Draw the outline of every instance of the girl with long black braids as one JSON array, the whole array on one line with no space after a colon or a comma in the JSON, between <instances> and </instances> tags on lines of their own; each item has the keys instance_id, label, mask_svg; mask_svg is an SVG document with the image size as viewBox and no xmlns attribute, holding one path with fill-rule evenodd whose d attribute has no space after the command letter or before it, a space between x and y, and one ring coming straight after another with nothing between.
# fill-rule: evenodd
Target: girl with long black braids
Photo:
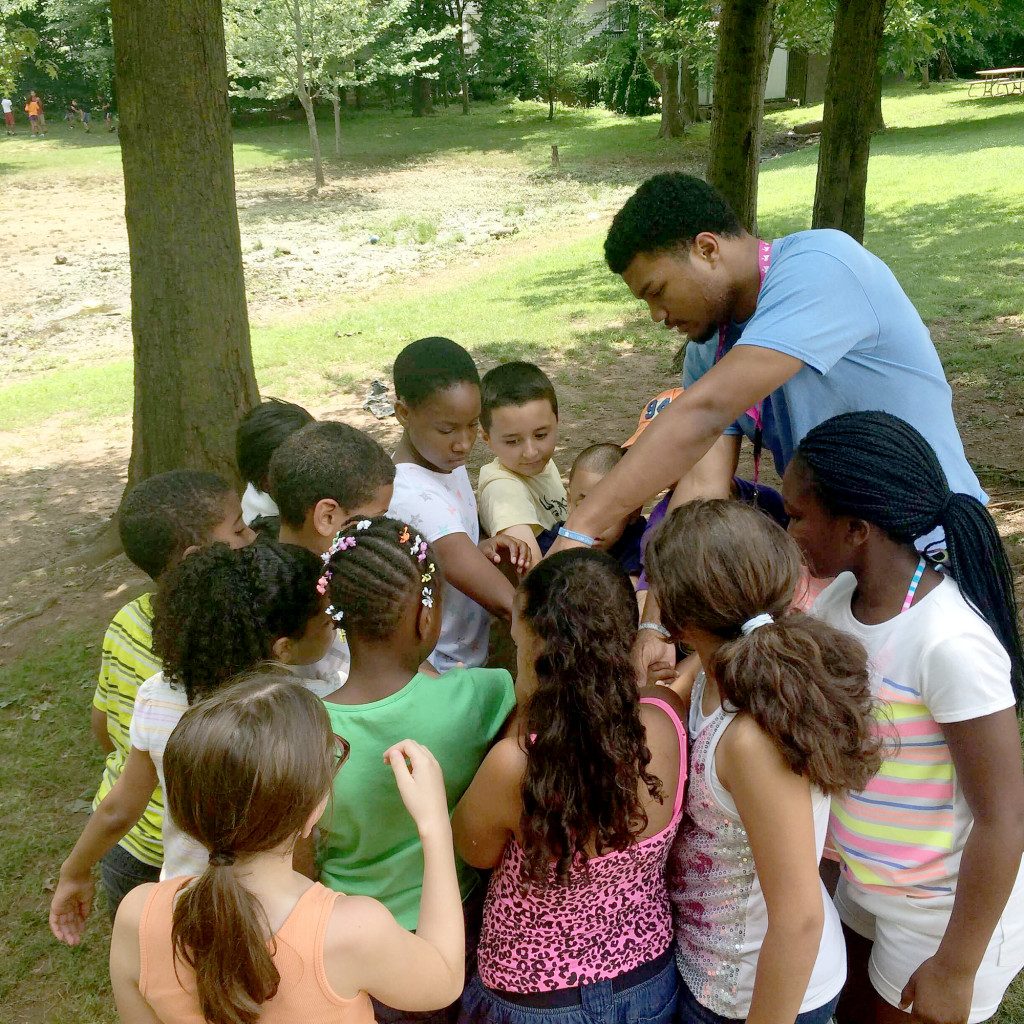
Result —
<instances>
[{"instance_id":1,"label":"girl with long black braids","mask_svg":"<svg viewBox=\"0 0 1024 1024\"><path fill-rule=\"evenodd\" d=\"M883 412L856 412L830 418L804 436L782 482L790 529L815 575L837 577L815 604L813 613L860 639L870 655L880 732L890 739L882 768L863 790L833 803L830 832L842 863L836 902L847 938L849 977L837 1015L842 1024L983 1022L997 1012L1004 990L1024 964L1024 780L1016 708L1021 696L1022 657L1010 568L994 523L976 497L951 491L933 449L911 425ZM914 546L940 527L946 555L941 570Z\"/></svg>"}]
</instances>

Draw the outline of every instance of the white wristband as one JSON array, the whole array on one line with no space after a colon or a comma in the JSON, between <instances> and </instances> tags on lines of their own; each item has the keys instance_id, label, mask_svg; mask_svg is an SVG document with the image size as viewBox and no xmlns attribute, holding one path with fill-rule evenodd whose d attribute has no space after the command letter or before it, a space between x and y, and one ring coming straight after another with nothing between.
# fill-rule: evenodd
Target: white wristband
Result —
<instances>
[{"instance_id":1,"label":"white wristband","mask_svg":"<svg viewBox=\"0 0 1024 1024\"><path fill-rule=\"evenodd\" d=\"M671 638L670 632L662 625L658 623L649 621L639 623L638 630L652 630L667 641Z\"/></svg>"}]
</instances>

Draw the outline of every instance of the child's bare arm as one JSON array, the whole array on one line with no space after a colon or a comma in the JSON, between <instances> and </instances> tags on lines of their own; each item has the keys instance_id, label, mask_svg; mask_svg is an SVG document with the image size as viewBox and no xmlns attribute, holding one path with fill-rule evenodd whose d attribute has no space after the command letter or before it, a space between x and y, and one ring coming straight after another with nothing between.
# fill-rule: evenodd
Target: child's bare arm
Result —
<instances>
[{"instance_id":1,"label":"child's bare arm","mask_svg":"<svg viewBox=\"0 0 1024 1024\"><path fill-rule=\"evenodd\" d=\"M149 753L133 747L118 781L96 808L72 851L62 865L49 912L49 925L55 937L71 946L80 942L91 907L95 886L91 869L141 818L158 783L156 771Z\"/></svg>"},{"instance_id":2,"label":"child's bare arm","mask_svg":"<svg viewBox=\"0 0 1024 1024\"><path fill-rule=\"evenodd\" d=\"M433 543L440 559L445 578L451 585L474 600L490 612L507 620L511 619L514 588L498 568L471 540L466 533L452 533Z\"/></svg>"},{"instance_id":3,"label":"child's bare arm","mask_svg":"<svg viewBox=\"0 0 1024 1024\"><path fill-rule=\"evenodd\" d=\"M146 883L134 889L125 896L119 907L111 938L110 967L111 984L120 1021L124 1024L160 1024L160 1020L146 1002L139 991L140 959L139 932L141 917L146 901L153 887Z\"/></svg>"},{"instance_id":4,"label":"child's bare arm","mask_svg":"<svg viewBox=\"0 0 1024 1024\"><path fill-rule=\"evenodd\" d=\"M531 565L537 565L543 557L532 528L528 523L509 527L499 531L500 535L514 538L527 546L531 554Z\"/></svg>"},{"instance_id":5,"label":"child's bare arm","mask_svg":"<svg viewBox=\"0 0 1024 1024\"><path fill-rule=\"evenodd\" d=\"M93 735L104 754L110 754L115 748L109 736L106 713L93 705L90 716L90 728Z\"/></svg>"}]
</instances>

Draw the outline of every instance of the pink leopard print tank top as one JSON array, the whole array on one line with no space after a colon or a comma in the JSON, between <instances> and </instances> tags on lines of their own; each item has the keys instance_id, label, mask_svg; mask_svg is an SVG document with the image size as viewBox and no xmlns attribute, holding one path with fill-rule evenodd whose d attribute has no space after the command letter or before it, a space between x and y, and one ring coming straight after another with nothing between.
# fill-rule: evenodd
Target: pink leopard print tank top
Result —
<instances>
[{"instance_id":1,"label":"pink leopard print tank top","mask_svg":"<svg viewBox=\"0 0 1024 1024\"><path fill-rule=\"evenodd\" d=\"M613 851L587 860L587 870L573 871L567 884L559 884L553 870L547 886L524 888L524 852L514 836L510 838L489 882L478 952L478 969L483 985L496 990L515 993L534 993L569 988L597 980L613 979L656 958L668 948L673 936L671 908L665 881L666 859L681 820L687 765L686 731L671 706L656 698L643 698L641 703L656 705L672 719L680 744L680 769L671 820L660 832L623 851Z\"/></svg>"}]
</instances>

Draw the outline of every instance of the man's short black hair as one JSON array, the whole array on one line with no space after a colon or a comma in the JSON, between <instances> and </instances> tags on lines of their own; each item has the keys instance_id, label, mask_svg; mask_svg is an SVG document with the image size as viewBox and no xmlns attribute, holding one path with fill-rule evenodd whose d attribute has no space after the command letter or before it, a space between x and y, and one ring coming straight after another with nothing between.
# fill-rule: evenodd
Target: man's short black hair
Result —
<instances>
[{"instance_id":1,"label":"man's short black hair","mask_svg":"<svg viewBox=\"0 0 1024 1024\"><path fill-rule=\"evenodd\" d=\"M242 478L262 491L268 474L271 457L276 449L288 436L314 420L313 416L301 406L270 397L248 412L239 424L236 433L236 462Z\"/></svg>"},{"instance_id":2,"label":"man's short black hair","mask_svg":"<svg viewBox=\"0 0 1024 1024\"><path fill-rule=\"evenodd\" d=\"M570 480L579 469L601 474L603 476L611 472L624 456L625 452L619 445L607 442L592 445L585 449L576 457L570 472Z\"/></svg>"},{"instance_id":3,"label":"man's short black hair","mask_svg":"<svg viewBox=\"0 0 1024 1024\"><path fill-rule=\"evenodd\" d=\"M397 397L410 407L419 406L437 392L444 391L460 383L480 384L479 374L473 359L466 350L450 339L439 337L426 337L411 343L398 354L393 367L393 379Z\"/></svg>"},{"instance_id":4,"label":"man's short black hair","mask_svg":"<svg viewBox=\"0 0 1024 1024\"><path fill-rule=\"evenodd\" d=\"M622 274L638 254L687 249L701 231L735 238L742 233L742 225L726 200L710 185L695 176L674 172L656 175L646 180L627 201L614 218L605 242L605 259L612 273Z\"/></svg>"},{"instance_id":5,"label":"man's short black hair","mask_svg":"<svg viewBox=\"0 0 1024 1024\"><path fill-rule=\"evenodd\" d=\"M538 366L524 361L513 361L491 369L481 378L481 425L486 432L490 430L492 413L495 409L512 406L518 407L536 400L548 400L556 417L558 417L558 405L556 393L550 380Z\"/></svg>"},{"instance_id":6,"label":"man's short black hair","mask_svg":"<svg viewBox=\"0 0 1024 1024\"><path fill-rule=\"evenodd\" d=\"M270 463L270 494L279 507L282 522L294 528L302 527L308 513L323 499L334 499L343 510L352 510L370 501L381 487L393 483L396 468L385 451L372 437L346 424L332 421L318 421L307 425L284 440L274 453Z\"/></svg>"},{"instance_id":7,"label":"man's short black hair","mask_svg":"<svg viewBox=\"0 0 1024 1024\"><path fill-rule=\"evenodd\" d=\"M117 515L118 531L125 552L130 561L154 580L179 561L188 546L207 544L211 530L224 519L226 498L232 487L218 474L192 470L173 470L149 477L128 490L123 497Z\"/></svg>"}]
</instances>

